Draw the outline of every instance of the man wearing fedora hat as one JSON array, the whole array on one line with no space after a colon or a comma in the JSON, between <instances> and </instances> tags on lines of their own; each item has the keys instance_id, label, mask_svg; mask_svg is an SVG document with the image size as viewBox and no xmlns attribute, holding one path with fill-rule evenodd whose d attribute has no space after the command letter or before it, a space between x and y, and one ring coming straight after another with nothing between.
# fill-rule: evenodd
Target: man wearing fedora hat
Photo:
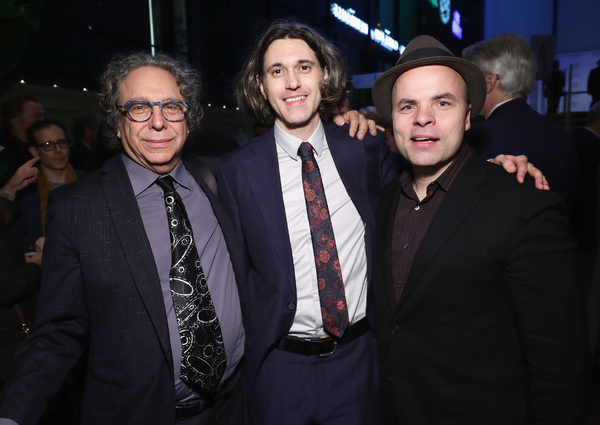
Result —
<instances>
[{"instance_id":1,"label":"man wearing fedora hat","mask_svg":"<svg viewBox=\"0 0 600 425\"><path fill-rule=\"evenodd\" d=\"M385 424L415 425L438 424L584 424L589 395L584 310L574 267L574 245L559 196L552 192L535 190L531 182L521 185L503 171L473 154L462 138L470 126L470 113L481 110L486 96L486 82L477 65L456 56L431 36L418 36L410 42L394 67L381 75L373 85L374 104L384 116L393 120L395 144L412 166L383 191L374 259L373 300L380 364L380 384Z\"/></svg>"}]
</instances>

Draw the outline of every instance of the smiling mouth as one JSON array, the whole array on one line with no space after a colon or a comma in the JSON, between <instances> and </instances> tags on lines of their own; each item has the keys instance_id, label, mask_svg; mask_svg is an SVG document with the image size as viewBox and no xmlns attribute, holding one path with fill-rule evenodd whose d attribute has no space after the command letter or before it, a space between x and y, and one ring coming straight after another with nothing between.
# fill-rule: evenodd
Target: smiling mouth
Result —
<instances>
[{"instance_id":1,"label":"smiling mouth","mask_svg":"<svg viewBox=\"0 0 600 425\"><path fill-rule=\"evenodd\" d=\"M434 142L438 140L439 139L434 138L420 137L416 137L411 139L413 140L411 141L418 142Z\"/></svg>"},{"instance_id":2,"label":"smiling mouth","mask_svg":"<svg viewBox=\"0 0 600 425\"><path fill-rule=\"evenodd\" d=\"M289 103L302 100L308 97L305 95L301 96L299 96L285 99L284 102Z\"/></svg>"}]
</instances>

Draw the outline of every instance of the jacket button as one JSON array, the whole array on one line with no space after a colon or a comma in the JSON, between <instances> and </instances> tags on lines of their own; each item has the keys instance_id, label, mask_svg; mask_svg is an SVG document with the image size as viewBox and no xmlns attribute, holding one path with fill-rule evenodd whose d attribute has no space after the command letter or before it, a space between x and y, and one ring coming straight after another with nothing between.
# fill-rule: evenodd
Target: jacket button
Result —
<instances>
[{"instance_id":1,"label":"jacket button","mask_svg":"<svg viewBox=\"0 0 600 425\"><path fill-rule=\"evenodd\" d=\"M294 302L290 302L287 307L290 311L294 311L296 308L296 304Z\"/></svg>"},{"instance_id":2,"label":"jacket button","mask_svg":"<svg viewBox=\"0 0 600 425\"><path fill-rule=\"evenodd\" d=\"M392 329L392 334L396 334L400 331L400 327L397 325L395 325Z\"/></svg>"}]
</instances>

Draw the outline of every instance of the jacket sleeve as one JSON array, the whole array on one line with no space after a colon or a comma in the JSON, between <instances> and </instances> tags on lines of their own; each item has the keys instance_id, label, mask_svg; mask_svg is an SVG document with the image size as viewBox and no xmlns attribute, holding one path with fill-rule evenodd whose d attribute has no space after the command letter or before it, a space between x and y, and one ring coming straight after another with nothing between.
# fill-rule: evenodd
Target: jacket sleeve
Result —
<instances>
[{"instance_id":1,"label":"jacket sleeve","mask_svg":"<svg viewBox=\"0 0 600 425\"><path fill-rule=\"evenodd\" d=\"M83 283L77 254L70 241L70 236L74 221L67 216L65 205L56 203L49 206L47 217L48 231L44 248L43 275L35 324L31 337L24 342L17 353L13 377L5 385L2 404L0 408L0 417L13 419L20 425L32 425L36 423L48 401L54 396L62 384L67 374L79 358L83 350L88 323Z\"/></svg>"},{"instance_id":2,"label":"jacket sleeve","mask_svg":"<svg viewBox=\"0 0 600 425\"><path fill-rule=\"evenodd\" d=\"M563 206L556 194L536 190L527 202L522 202L514 220L510 236L511 244L507 261L508 286L527 369L528 383L528 424L585 424L589 397L589 359L586 340L586 327L581 287L576 277L575 256L575 244L571 237Z\"/></svg>"}]
</instances>

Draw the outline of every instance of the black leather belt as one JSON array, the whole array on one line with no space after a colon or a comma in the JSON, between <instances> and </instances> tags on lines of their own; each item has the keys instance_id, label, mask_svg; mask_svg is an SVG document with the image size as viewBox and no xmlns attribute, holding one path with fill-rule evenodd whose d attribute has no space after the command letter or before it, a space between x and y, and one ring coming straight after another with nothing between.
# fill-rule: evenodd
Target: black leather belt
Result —
<instances>
[{"instance_id":1,"label":"black leather belt","mask_svg":"<svg viewBox=\"0 0 600 425\"><path fill-rule=\"evenodd\" d=\"M187 401L178 403L175 407L176 411L176 418L178 419L190 417L200 413L215 403L211 400L205 400L197 398L192 400Z\"/></svg>"},{"instance_id":2,"label":"black leather belt","mask_svg":"<svg viewBox=\"0 0 600 425\"><path fill-rule=\"evenodd\" d=\"M302 338L289 335L285 337L280 345L280 349L287 351L305 355L317 355L323 357L331 356L336 351L337 345L346 344L360 337L370 329L367 319L365 318L351 326L346 330L341 340L328 336L315 339Z\"/></svg>"}]
</instances>

